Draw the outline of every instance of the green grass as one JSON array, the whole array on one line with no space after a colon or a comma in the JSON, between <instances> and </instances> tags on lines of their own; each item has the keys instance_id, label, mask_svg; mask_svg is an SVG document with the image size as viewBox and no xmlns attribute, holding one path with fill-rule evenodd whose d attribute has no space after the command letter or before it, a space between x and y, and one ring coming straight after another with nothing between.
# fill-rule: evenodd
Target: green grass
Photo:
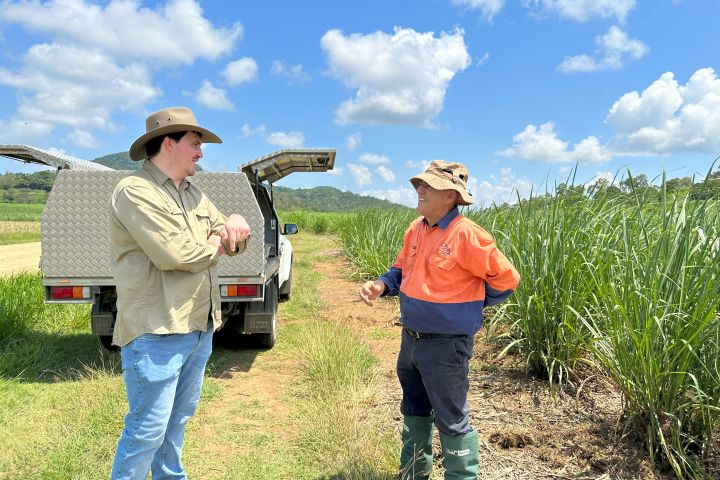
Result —
<instances>
[{"instance_id":1,"label":"green grass","mask_svg":"<svg viewBox=\"0 0 720 480\"><path fill-rule=\"evenodd\" d=\"M36 203L23 204L19 203L4 203L0 202L0 221L28 221L39 222L44 208L44 204Z\"/></svg>"},{"instance_id":2,"label":"green grass","mask_svg":"<svg viewBox=\"0 0 720 480\"><path fill-rule=\"evenodd\" d=\"M40 223L35 221L0 221L0 245L5 245L32 242L40 241Z\"/></svg>"},{"instance_id":3,"label":"green grass","mask_svg":"<svg viewBox=\"0 0 720 480\"><path fill-rule=\"evenodd\" d=\"M329 245L329 238L305 233L292 237L295 254L293 300L281 305L279 340L272 350L216 348L209 365L197 417L190 422L183 457L191 478L216 479L250 479L291 478L301 480L336 479L391 479L397 463L397 440L392 419L372 408L377 405L375 361L363 339L331 320L323 320L327 306L318 287L320 277L313 265L322 258L317 254ZM5 335L0 352L0 479L107 479L127 408L118 355L106 352L89 332L89 306L43 305L39 275L26 274L0 279L0 304L3 308ZM290 368L298 374L281 381L290 382L277 400L284 408L278 413L247 390L229 398L229 383L216 374L225 371L253 373L257 368L273 379L273 372ZM222 408L227 414L218 418L211 416L215 408Z\"/></svg>"}]
</instances>

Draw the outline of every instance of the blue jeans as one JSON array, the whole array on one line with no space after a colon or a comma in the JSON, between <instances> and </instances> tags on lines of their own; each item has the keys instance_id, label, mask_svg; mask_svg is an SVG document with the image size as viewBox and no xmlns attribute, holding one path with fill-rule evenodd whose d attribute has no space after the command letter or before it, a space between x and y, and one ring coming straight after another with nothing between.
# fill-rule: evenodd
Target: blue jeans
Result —
<instances>
[{"instance_id":1,"label":"blue jeans","mask_svg":"<svg viewBox=\"0 0 720 480\"><path fill-rule=\"evenodd\" d=\"M473 350L473 338L463 335L415 338L403 328L401 346L397 362L397 375L402 388L403 396L401 403L401 413L406 416L428 417L434 413L436 426L443 433L456 436L473 431L470 423L467 396L469 388L469 363Z\"/></svg>"},{"instance_id":2,"label":"blue jeans","mask_svg":"<svg viewBox=\"0 0 720 480\"><path fill-rule=\"evenodd\" d=\"M213 324L209 324L206 332L195 331L190 333L165 335L147 334L140 336L121 348L123 374L129 406L129 411L125 418L125 426L120 439L114 461L111 478L115 480L126 479L145 479L151 469L153 479L185 479L186 475L181 462L181 455L186 424L193 415L199 400L206 364L212 349Z\"/></svg>"}]
</instances>

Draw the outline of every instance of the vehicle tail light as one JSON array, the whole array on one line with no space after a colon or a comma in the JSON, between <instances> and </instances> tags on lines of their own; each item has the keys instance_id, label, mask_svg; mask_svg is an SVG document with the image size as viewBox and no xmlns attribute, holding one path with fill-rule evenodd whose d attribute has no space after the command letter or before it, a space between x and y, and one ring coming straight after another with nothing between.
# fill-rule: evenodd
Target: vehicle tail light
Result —
<instances>
[{"instance_id":1,"label":"vehicle tail light","mask_svg":"<svg viewBox=\"0 0 720 480\"><path fill-rule=\"evenodd\" d=\"M258 294L258 285L254 284L246 285L221 285L221 297L256 297Z\"/></svg>"},{"instance_id":2,"label":"vehicle tail light","mask_svg":"<svg viewBox=\"0 0 720 480\"><path fill-rule=\"evenodd\" d=\"M50 297L54 300L85 300L90 299L91 294L90 293L91 289L87 286L63 286L59 287L50 287Z\"/></svg>"}]
</instances>

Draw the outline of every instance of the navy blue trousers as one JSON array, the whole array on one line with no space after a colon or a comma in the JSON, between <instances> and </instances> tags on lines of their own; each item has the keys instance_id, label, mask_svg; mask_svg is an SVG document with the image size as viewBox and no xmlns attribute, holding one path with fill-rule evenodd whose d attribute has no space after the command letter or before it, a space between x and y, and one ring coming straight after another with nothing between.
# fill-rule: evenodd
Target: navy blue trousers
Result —
<instances>
[{"instance_id":1,"label":"navy blue trousers","mask_svg":"<svg viewBox=\"0 0 720 480\"><path fill-rule=\"evenodd\" d=\"M397 363L397 373L403 392L401 407L402 414L408 416L428 416L435 413L435 422L439 430L448 435L460 435L472 431L468 411L467 397L469 386L469 360L472 356L473 338L469 336L422 336L418 339L403 328L400 352Z\"/></svg>"}]
</instances>

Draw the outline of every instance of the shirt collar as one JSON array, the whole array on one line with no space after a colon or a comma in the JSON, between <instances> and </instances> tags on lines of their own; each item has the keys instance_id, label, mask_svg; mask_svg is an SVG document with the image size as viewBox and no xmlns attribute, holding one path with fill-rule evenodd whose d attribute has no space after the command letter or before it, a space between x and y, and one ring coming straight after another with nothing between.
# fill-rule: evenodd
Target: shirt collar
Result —
<instances>
[{"instance_id":1,"label":"shirt collar","mask_svg":"<svg viewBox=\"0 0 720 480\"><path fill-rule=\"evenodd\" d=\"M453 207L448 213L439 220L438 219L437 225L442 229L446 229L455 217L459 216L459 211L457 207ZM423 222L428 225L427 219L423 217Z\"/></svg>"},{"instance_id":2,"label":"shirt collar","mask_svg":"<svg viewBox=\"0 0 720 480\"><path fill-rule=\"evenodd\" d=\"M158 185L163 185L165 182L170 181L170 183L174 185L174 181L152 162L148 159L146 159L143 164L141 168L145 170ZM190 187L190 182L189 178L184 178L180 183L180 188L177 190Z\"/></svg>"}]
</instances>

